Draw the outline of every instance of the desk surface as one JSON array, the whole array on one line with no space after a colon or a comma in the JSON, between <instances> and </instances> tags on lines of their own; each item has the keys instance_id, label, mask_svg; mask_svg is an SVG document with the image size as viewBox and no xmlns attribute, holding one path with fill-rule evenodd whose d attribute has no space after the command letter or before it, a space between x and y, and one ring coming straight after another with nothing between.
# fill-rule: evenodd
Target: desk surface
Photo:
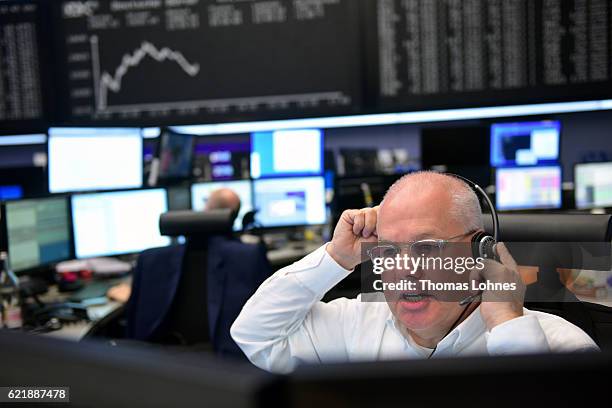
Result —
<instances>
[{"instance_id":1,"label":"desk surface","mask_svg":"<svg viewBox=\"0 0 612 408\"><path fill-rule=\"evenodd\" d=\"M288 265L300 259L319 248L324 243L320 242L303 242L298 244L289 244L281 248L269 250L267 254L268 259L273 266L281 266Z\"/></svg>"},{"instance_id":2,"label":"desk surface","mask_svg":"<svg viewBox=\"0 0 612 408\"><path fill-rule=\"evenodd\" d=\"M90 321L85 321L65 324L61 329L43 334L45 336L63 339L73 341L80 341L85 335L94 325L98 321L114 311L122 305L121 303L109 300L104 304L91 306L87 307L87 313ZM320 247L323 244L319 242L307 242L296 244L290 244L285 247L268 251L268 258L271 264L278 268L292 263L300 259ZM63 293L58 292L57 287L53 285L46 294L39 298L44 302L57 302L66 301L71 294Z\"/></svg>"},{"instance_id":3,"label":"desk surface","mask_svg":"<svg viewBox=\"0 0 612 408\"><path fill-rule=\"evenodd\" d=\"M598 304L609 307L612 307L612 300L610 297L602 298L597 298L582 296L577 296L577 297L580 301Z\"/></svg>"},{"instance_id":4,"label":"desk surface","mask_svg":"<svg viewBox=\"0 0 612 408\"><path fill-rule=\"evenodd\" d=\"M83 321L76 323L63 324L62 329L42 334L45 336L72 341L80 341L94 325L99 320L121 307L121 303L109 300L107 304L87 307L87 311L90 321Z\"/></svg>"},{"instance_id":5,"label":"desk surface","mask_svg":"<svg viewBox=\"0 0 612 408\"><path fill-rule=\"evenodd\" d=\"M104 304L87 307L88 316L91 321L64 325L63 329L43 334L47 336L74 341L79 341L91 328L96 322L114 311L123 304L110 300ZM288 265L300 259L310 253L319 248L324 243L318 242L302 242L300 243L291 243L281 248L275 249L268 251L268 258L271 264L277 269L283 266ZM59 293L56 287L53 287L40 299L45 302L60 301L67 299L70 294ZM612 299L608 298L604 299L597 299L581 296L577 296L580 300L593 303L598 303L612 308Z\"/></svg>"},{"instance_id":6,"label":"desk surface","mask_svg":"<svg viewBox=\"0 0 612 408\"><path fill-rule=\"evenodd\" d=\"M42 334L42 335L66 340L77 341L81 340L86 333L93 327L95 323L120 307L123 304L108 299L105 303L93 305L87 307L87 314L90 321L83 321L75 323L65 323L61 329ZM38 298L45 303L64 302L74 293L66 293L58 292L58 286L54 285L49 288L48 292ZM113 281L117 283L124 281L127 282L131 281L131 277L127 277L122 279Z\"/></svg>"}]
</instances>

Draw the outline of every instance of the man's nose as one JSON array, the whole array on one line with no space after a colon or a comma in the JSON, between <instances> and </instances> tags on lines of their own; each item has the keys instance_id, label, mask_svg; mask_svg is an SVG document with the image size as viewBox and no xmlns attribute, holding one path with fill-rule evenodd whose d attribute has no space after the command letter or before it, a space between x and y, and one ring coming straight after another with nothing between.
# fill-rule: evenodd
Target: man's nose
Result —
<instances>
[{"instance_id":1,"label":"man's nose","mask_svg":"<svg viewBox=\"0 0 612 408\"><path fill-rule=\"evenodd\" d=\"M424 275L425 273L424 269L420 266L415 269L408 270L405 276L407 278L417 279L421 279Z\"/></svg>"}]
</instances>

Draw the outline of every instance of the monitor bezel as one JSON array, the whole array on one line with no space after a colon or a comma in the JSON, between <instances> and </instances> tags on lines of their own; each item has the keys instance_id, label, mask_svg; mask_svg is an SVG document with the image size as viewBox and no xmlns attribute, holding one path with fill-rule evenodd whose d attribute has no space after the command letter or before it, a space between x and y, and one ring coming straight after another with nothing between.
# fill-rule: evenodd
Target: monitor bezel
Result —
<instances>
[{"instance_id":1,"label":"monitor bezel","mask_svg":"<svg viewBox=\"0 0 612 408\"><path fill-rule=\"evenodd\" d=\"M489 162L490 167L494 169L498 168L521 167L543 167L557 164L560 162L562 151L562 144L564 127L562 122L560 119L550 118L551 119L531 120L519 120L504 122L492 121L489 126L490 130L490 158ZM525 165L514 163L497 164L493 162L494 138L493 127L497 125L511 125L526 124L545 123L548 122L553 122L558 123L558 127L559 131L558 136L557 160L549 160L539 161L534 164Z\"/></svg>"},{"instance_id":2,"label":"monitor bezel","mask_svg":"<svg viewBox=\"0 0 612 408\"><path fill-rule=\"evenodd\" d=\"M141 192L155 190L160 190L164 193L163 195L166 202L166 208L165 212L168 212L168 192L166 187L148 187L147 188L143 188L119 190L111 190L91 192L84 192L70 195L70 216L72 223L73 244L74 252L73 259L88 259L104 257L115 257L140 253L143 251L138 251L134 252L130 251L121 252L103 253L89 256L79 257L77 253L77 240L75 232L75 227L73 205L73 200L77 197L92 195L113 194L117 194L135 192ZM166 247L172 245L172 240L168 236L168 244L163 247ZM164 237L161 233L160 236Z\"/></svg>"},{"instance_id":3,"label":"monitor bezel","mask_svg":"<svg viewBox=\"0 0 612 408\"><path fill-rule=\"evenodd\" d=\"M70 194L59 194L49 196L16 200L1 203L0 208L0 234L6 239L3 243L0 239L0 244L4 244L5 248L0 248L0 250L6 250L10 258L10 251L9 253L10 242L8 230L8 224L6 216L7 212L7 205L25 201L41 201L62 199L66 202L68 237L68 243L69 255L65 258L52 261L39 263L38 265L18 270L13 270L17 276L30 275L40 275L49 272L56 265L62 262L75 258L75 246L72 213L72 202ZM9 264L12 270L12 265Z\"/></svg>"},{"instance_id":4,"label":"monitor bezel","mask_svg":"<svg viewBox=\"0 0 612 408\"><path fill-rule=\"evenodd\" d=\"M329 223L330 219L328 212L328 205L324 200L325 215L325 219L323 223L314 223L310 224L306 223L302 223L270 226L263 225L253 230L258 231L271 231L290 230L298 228L317 227L325 226ZM284 177L264 178L252 180L253 198L253 207L255 211L259 211L257 207L255 197L256 197L255 188L255 183L260 181L265 182L282 179L283 180L288 180L300 178L301 179L308 178L315 179L321 179L323 183L323 196L325 199L325 179L323 175L317 176Z\"/></svg>"},{"instance_id":5,"label":"monitor bezel","mask_svg":"<svg viewBox=\"0 0 612 408\"><path fill-rule=\"evenodd\" d=\"M176 131L169 127L160 127L160 134L157 140L156 153L155 151L154 159L159 161L160 170L157 176L157 182L162 186L166 186L171 185L189 180L193 177L195 153L195 148L198 136L193 134L176 132ZM189 137L191 140L191 148L190 146L191 153L189 158L188 173L186 176L180 176L172 175L170 176L161 174L161 156L164 142L170 136L168 135ZM143 144L143 167L144 165L144 142Z\"/></svg>"},{"instance_id":6,"label":"monitor bezel","mask_svg":"<svg viewBox=\"0 0 612 408\"><path fill-rule=\"evenodd\" d=\"M250 154L249 173L252 180L274 179L297 178L316 177L323 176L325 172L325 160L324 156L325 152L325 128L305 128L301 129L282 129L267 131L250 132ZM284 173L277 173L270 175L261 175L258 177L253 177L253 154L256 152L253 145L254 141L254 135L258 133L273 134L278 131L318 131L320 139L320 172L306 172Z\"/></svg>"},{"instance_id":7,"label":"monitor bezel","mask_svg":"<svg viewBox=\"0 0 612 408\"><path fill-rule=\"evenodd\" d=\"M47 164L46 168L47 172L47 190L50 195L65 194L90 193L101 191L108 191L134 189L140 189L145 188L144 169L144 140L141 127L119 126L98 126L94 127L78 126L62 126L60 127L52 127L48 128L47 133L46 152L47 150ZM52 131L55 129L83 129L102 130L117 129L115 130L125 129L134 130L134 134L138 133L140 144L138 159L140 164L139 168L140 176L140 186L130 186L108 187L100 188L96 187L91 189L74 189L55 191L51 190L51 166L52 160L51 150L50 146L52 137Z\"/></svg>"},{"instance_id":8,"label":"monitor bezel","mask_svg":"<svg viewBox=\"0 0 612 408\"><path fill-rule=\"evenodd\" d=\"M494 168L495 188L495 203L494 203L496 210L501 213L524 212L532 212L556 210L561 210L563 207L563 167L561 164L557 163L558 164L530 166L507 166ZM539 168L555 168L559 169L560 181L559 189L560 197L559 204L554 206L526 207L500 208L499 203L498 180L498 170L505 170L526 171L530 169L537 169Z\"/></svg>"},{"instance_id":9,"label":"monitor bezel","mask_svg":"<svg viewBox=\"0 0 612 408\"><path fill-rule=\"evenodd\" d=\"M602 209L612 208L612 201L609 206L595 206L597 205L580 207L579 208L577 198L577 181L576 174L577 176L578 167L586 165L608 164L612 167L612 161L595 161L591 162L577 162L573 164L573 169L574 201L574 205L577 210L590 210L599 209L604 208Z\"/></svg>"}]
</instances>

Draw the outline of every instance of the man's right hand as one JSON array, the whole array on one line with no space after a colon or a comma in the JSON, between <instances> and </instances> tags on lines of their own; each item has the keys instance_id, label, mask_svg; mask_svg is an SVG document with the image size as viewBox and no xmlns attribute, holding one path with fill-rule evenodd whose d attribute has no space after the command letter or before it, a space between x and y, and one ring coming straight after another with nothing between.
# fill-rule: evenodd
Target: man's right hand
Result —
<instances>
[{"instance_id":1,"label":"man's right hand","mask_svg":"<svg viewBox=\"0 0 612 408\"><path fill-rule=\"evenodd\" d=\"M362 262L361 255L361 244L368 242L377 242L377 233L376 228L378 212L378 206L371 208L366 208L359 210L347 210L343 212L335 228L332 240L327 247L327 251L330 255L339 265L350 271Z\"/></svg>"}]
</instances>

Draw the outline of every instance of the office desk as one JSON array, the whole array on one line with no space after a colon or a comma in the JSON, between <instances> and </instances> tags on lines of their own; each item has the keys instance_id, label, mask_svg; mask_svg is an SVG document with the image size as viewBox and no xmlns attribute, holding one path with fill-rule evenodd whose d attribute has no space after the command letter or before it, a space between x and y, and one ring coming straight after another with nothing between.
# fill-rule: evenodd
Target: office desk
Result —
<instances>
[{"instance_id":1,"label":"office desk","mask_svg":"<svg viewBox=\"0 0 612 408\"><path fill-rule=\"evenodd\" d=\"M290 243L278 249L268 250L267 257L271 264L276 270L293 263L314 251L324 244L321 242L301 242L299 243Z\"/></svg>"},{"instance_id":2,"label":"office desk","mask_svg":"<svg viewBox=\"0 0 612 408\"><path fill-rule=\"evenodd\" d=\"M65 339L63 340L77 341L81 340L90 329L100 320L117 309L122 306L122 303L108 299L104 304L97 304L86 307L88 317L90 321L81 321L74 323L64 323L62 329L44 333L40 335L51 337ZM56 284L49 287L48 292L38 297L44 303L66 302L73 293L59 292ZM120 279L111 281L118 283L131 280L131 276Z\"/></svg>"},{"instance_id":3,"label":"office desk","mask_svg":"<svg viewBox=\"0 0 612 408\"><path fill-rule=\"evenodd\" d=\"M81 340L97 322L123 305L121 303L109 300L107 304L87 307L87 311L90 321L80 321L82 322L64 324L62 328L55 331L44 333L41 335L56 338L77 342Z\"/></svg>"},{"instance_id":4,"label":"office desk","mask_svg":"<svg viewBox=\"0 0 612 408\"><path fill-rule=\"evenodd\" d=\"M599 304L603 306L610 307L612 308L612 299L609 298L611 297L603 298L596 298L584 296L577 296L578 299L583 302L587 302L597 304Z\"/></svg>"},{"instance_id":5,"label":"office desk","mask_svg":"<svg viewBox=\"0 0 612 408\"><path fill-rule=\"evenodd\" d=\"M87 307L87 313L90 321L83 321L76 323L67 323L59 330L45 333L41 335L73 341L80 341L90 329L94 326L96 322L113 312L123 305L122 303L110 300L104 304L91 306ZM274 269L276 270L288 265L302 258L320 247L324 243L318 242L302 242L298 243L291 243L280 248L268 251L267 256ZM65 301L70 297L71 293L60 293L56 286L51 286L48 292L40 297L41 301L48 303Z\"/></svg>"}]
</instances>

